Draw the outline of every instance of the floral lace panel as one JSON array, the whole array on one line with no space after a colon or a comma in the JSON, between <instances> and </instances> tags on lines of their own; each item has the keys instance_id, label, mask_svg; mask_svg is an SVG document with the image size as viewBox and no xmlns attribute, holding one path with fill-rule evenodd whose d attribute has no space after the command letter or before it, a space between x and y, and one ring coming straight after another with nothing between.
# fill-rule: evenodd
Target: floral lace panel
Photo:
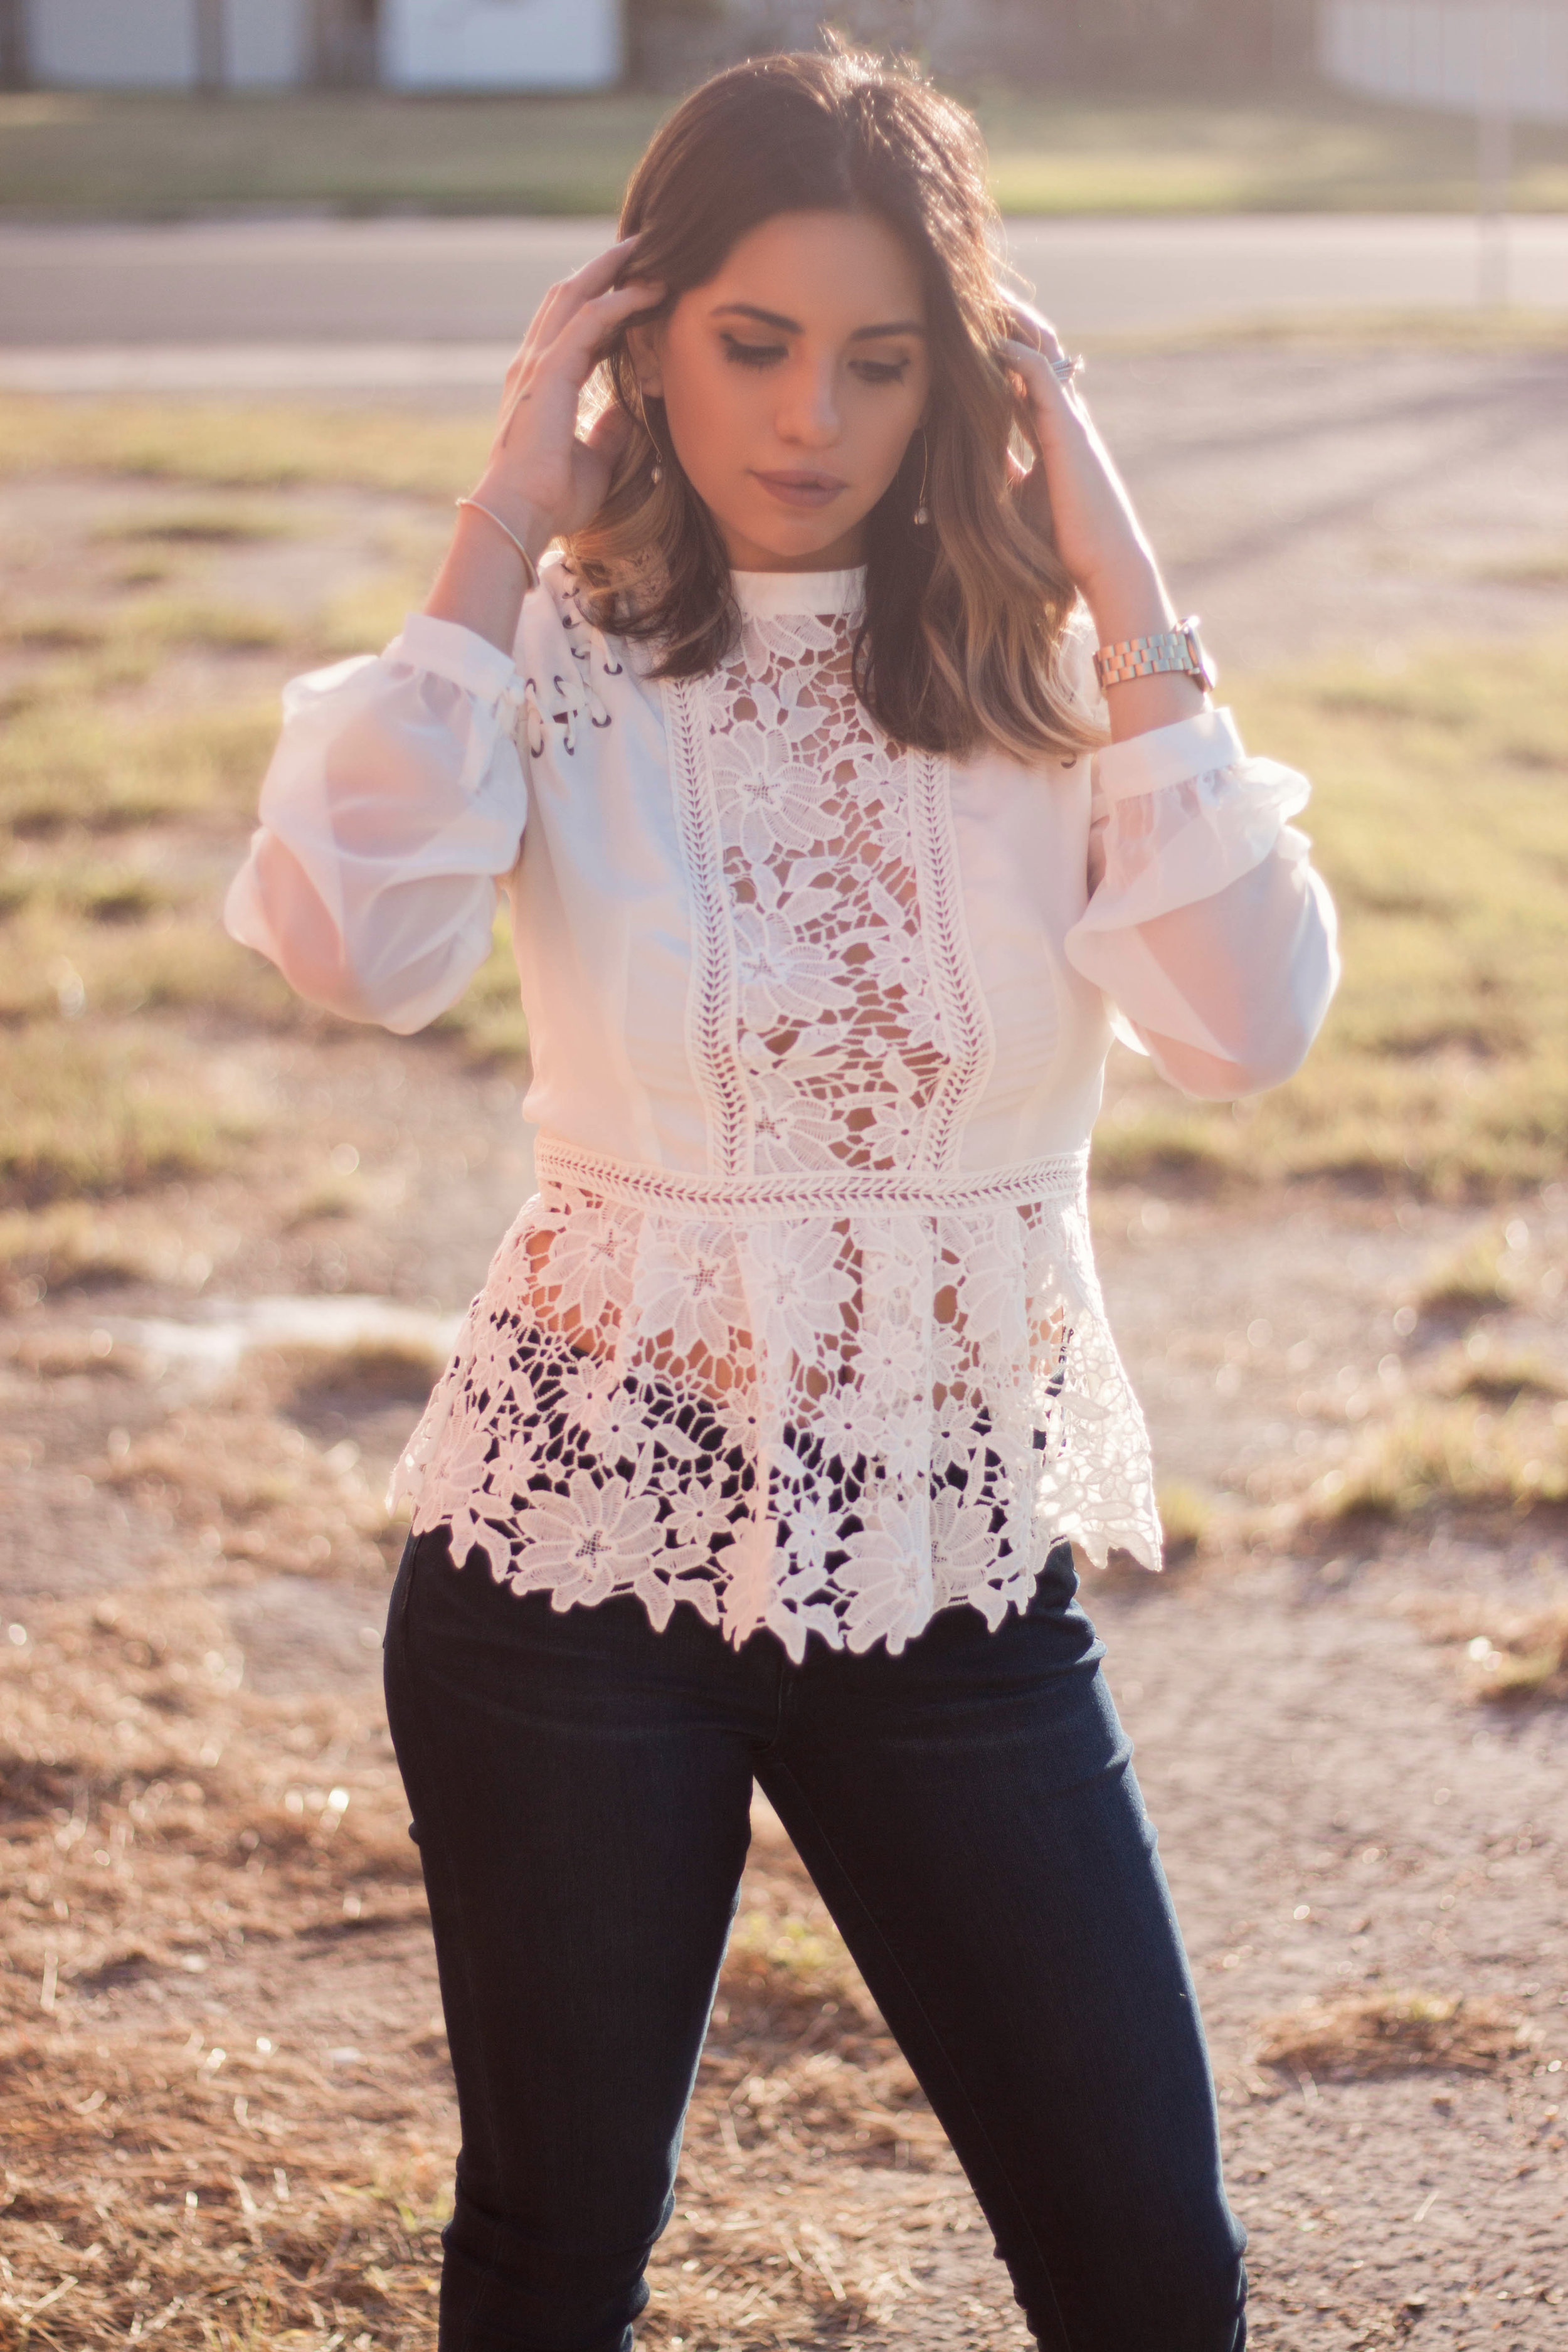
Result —
<instances>
[{"instance_id":1,"label":"floral lace panel","mask_svg":"<svg viewBox=\"0 0 1568 2352\"><path fill-rule=\"evenodd\" d=\"M733 664L703 683L712 823L728 938L715 951L733 953L736 1076L750 1111L751 1164L757 1171L843 1168L882 1170L942 1165L955 1129L950 1097L969 1091L981 1071L979 993L952 971L951 928L933 921L936 899L956 901L930 760L893 751L856 698L852 677L853 616L748 618Z\"/></svg>"},{"instance_id":2,"label":"floral lace panel","mask_svg":"<svg viewBox=\"0 0 1568 2352\"><path fill-rule=\"evenodd\" d=\"M1081 1197L921 1212L708 1222L634 1208L562 1178L527 1207L502 1247L458 1351L399 1471L401 1490L417 1495L416 1527L450 1524L456 1559L477 1544L515 1590L552 1589L558 1608L633 1591L660 1627L683 1599L737 1641L765 1623L798 1659L812 1629L835 1646L900 1648L938 1607L966 1599L995 1624L1011 1603L1024 1604L1051 1542L1071 1535L1100 1560L1114 1544L1157 1563L1144 1428L1102 1319Z\"/></svg>"}]
</instances>

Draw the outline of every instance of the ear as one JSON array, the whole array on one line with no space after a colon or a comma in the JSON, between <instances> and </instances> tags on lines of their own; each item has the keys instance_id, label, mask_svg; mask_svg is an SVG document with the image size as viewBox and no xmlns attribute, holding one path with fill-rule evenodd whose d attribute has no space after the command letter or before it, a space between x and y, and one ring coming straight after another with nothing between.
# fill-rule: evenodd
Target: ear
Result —
<instances>
[{"instance_id":1,"label":"ear","mask_svg":"<svg viewBox=\"0 0 1568 2352\"><path fill-rule=\"evenodd\" d=\"M663 398L662 335L657 323L640 323L626 330L626 343L639 391L644 397Z\"/></svg>"}]
</instances>

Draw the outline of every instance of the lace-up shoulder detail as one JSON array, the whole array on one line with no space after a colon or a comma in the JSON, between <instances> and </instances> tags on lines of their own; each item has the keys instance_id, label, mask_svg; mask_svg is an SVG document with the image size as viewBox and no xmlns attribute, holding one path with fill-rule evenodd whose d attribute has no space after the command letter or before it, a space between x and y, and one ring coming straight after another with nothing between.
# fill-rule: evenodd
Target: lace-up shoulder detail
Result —
<instances>
[{"instance_id":1,"label":"lace-up shoulder detail","mask_svg":"<svg viewBox=\"0 0 1568 2352\"><path fill-rule=\"evenodd\" d=\"M539 1190L501 1246L456 1354L399 1472L420 1527L448 1523L458 1559L475 1544L515 1590L551 1589L561 1608L632 1591L659 1625L685 1600L738 1641L765 1624L800 1658L811 1631L836 1646L902 1645L941 1605L966 1599L994 1622L1027 1598L1051 1544L1072 1536L1101 1561L1111 1544L1159 1562L1145 1429L1106 1328L1089 1244L1081 1152L970 1177L957 1173L965 1118L985 1083L994 1046L964 920L946 761L889 743L855 697L856 574L794 589L773 579L742 596L742 639L721 671L666 688L670 781L693 937L685 1042L708 1128L707 1173L687 1178L542 1139Z\"/></svg>"}]
</instances>

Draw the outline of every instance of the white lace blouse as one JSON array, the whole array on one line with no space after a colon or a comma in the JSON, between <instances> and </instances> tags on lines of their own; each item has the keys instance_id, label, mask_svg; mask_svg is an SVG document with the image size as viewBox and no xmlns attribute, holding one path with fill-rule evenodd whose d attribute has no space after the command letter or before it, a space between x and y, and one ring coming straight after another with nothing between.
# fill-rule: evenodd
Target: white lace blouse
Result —
<instances>
[{"instance_id":1,"label":"white lace blouse","mask_svg":"<svg viewBox=\"0 0 1568 2352\"><path fill-rule=\"evenodd\" d=\"M968 1600L995 1626L1064 1537L1101 1565L1110 1546L1157 1567L1161 1542L1145 1427L1108 1329L1089 1241L1085 1163L1114 1023L1191 1093L1237 1096L1284 1078L1306 1053L1337 980L1332 906L1289 819L1309 796L1303 777L1245 752L1228 712L1218 709L1074 760L949 759L893 748L853 696L849 656L864 573L736 574L744 630L731 659L699 681L654 682L646 655L588 626L558 556L525 601L511 656L461 626L414 613L388 648L292 680L249 856L227 897L226 924L315 1002L408 1034L453 1003L489 952L498 888L506 891L531 1040L538 1188L505 1237L395 1478L420 1530L447 1524L459 1562L476 1544L515 1591L550 1589L555 1608L634 1592L660 1629L683 1600L737 1643L766 1625L798 1662L813 1629L833 1646L900 1648L943 1605ZM1072 640L1079 678L1089 677L1087 616Z\"/></svg>"}]
</instances>

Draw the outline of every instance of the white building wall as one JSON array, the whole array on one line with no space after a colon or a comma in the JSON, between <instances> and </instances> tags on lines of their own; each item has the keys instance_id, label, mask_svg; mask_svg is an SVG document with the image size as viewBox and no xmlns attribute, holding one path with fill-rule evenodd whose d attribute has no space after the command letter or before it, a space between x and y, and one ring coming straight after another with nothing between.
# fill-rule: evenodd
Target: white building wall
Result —
<instances>
[{"instance_id":1,"label":"white building wall","mask_svg":"<svg viewBox=\"0 0 1568 2352\"><path fill-rule=\"evenodd\" d=\"M1505 90L1512 111L1523 119L1568 121L1568 0L1323 0L1319 17L1319 58L1326 77L1350 89L1393 100L1472 110L1482 99Z\"/></svg>"},{"instance_id":2,"label":"white building wall","mask_svg":"<svg viewBox=\"0 0 1568 2352\"><path fill-rule=\"evenodd\" d=\"M311 26L309 0L226 0L226 80L237 87L280 87L308 80L311 68Z\"/></svg>"},{"instance_id":3,"label":"white building wall","mask_svg":"<svg viewBox=\"0 0 1568 2352\"><path fill-rule=\"evenodd\" d=\"M31 0L27 16L27 51L31 79L44 85L140 88L190 87L197 72L195 16L190 0Z\"/></svg>"},{"instance_id":4,"label":"white building wall","mask_svg":"<svg viewBox=\"0 0 1568 2352\"><path fill-rule=\"evenodd\" d=\"M620 0L383 0L380 78L386 86L407 89L582 89L606 86L618 79L624 68Z\"/></svg>"}]
</instances>

